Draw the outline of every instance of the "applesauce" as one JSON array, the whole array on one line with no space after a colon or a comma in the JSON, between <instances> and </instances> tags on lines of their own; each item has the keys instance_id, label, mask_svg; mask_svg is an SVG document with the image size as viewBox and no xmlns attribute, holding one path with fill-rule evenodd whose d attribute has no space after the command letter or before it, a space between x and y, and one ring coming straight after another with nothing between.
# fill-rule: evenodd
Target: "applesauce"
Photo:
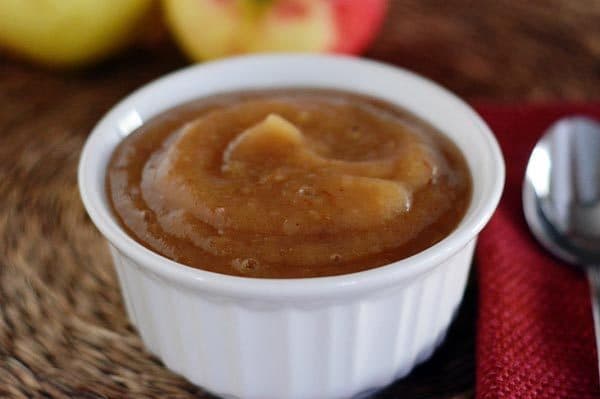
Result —
<instances>
[{"instance_id":1,"label":"applesauce","mask_svg":"<svg viewBox=\"0 0 600 399\"><path fill-rule=\"evenodd\" d=\"M289 88L228 93L195 100L167 111L148 121L122 141L110 159L106 181L107 193L114 212L125 230L142 245L164 256L186 265L223 274L265 278L295 278L337 275L369 269L408 257L437 243L450 233L462 219L471 200L471 177L465 160L455 144L431 126L405 110L383 101L357 94L333 90Z\"/></svg>"}]
</instances>

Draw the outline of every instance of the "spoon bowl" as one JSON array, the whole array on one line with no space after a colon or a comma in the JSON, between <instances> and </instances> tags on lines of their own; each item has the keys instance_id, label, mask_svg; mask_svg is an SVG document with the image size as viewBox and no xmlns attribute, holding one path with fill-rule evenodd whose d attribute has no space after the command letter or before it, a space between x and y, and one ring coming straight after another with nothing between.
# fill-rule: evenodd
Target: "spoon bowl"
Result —
<instances>
[{"instance_id":1,"label":"spoon bowl","mask_svg":"<svg viewBox=\"0 0 600 399\"><path fill-rule=\"evenodd\" d=\"M572 117L563 119L554 124L539 141L534 148L527 167L523 190L523 204L526 220L533 233L546 248L558 257L572 264L582 266L600 263L600 124L588 118L580 117Z\"/></svg>"}]
</instances>

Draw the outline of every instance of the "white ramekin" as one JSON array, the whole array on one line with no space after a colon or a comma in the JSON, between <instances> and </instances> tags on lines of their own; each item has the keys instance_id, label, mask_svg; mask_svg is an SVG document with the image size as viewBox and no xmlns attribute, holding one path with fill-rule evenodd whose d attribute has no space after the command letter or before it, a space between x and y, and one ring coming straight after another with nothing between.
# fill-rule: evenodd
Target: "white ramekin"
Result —
<instances>
[{"instance_id":1,"label":"white ramekin","mask_svg":"<svg viewBox=\"0 0 600 399\"><path fill-rule=\"evenodd\" d=\"M113 108L96 126L84 147L79 166L79 183L83 202L94 223L109 242L129 317L138 330L147 348L164 362L167 367L217 395L234 398L343 398L361 396L409 373L414 366L428 358L440 343L462 298L477 236L491 216L498 203L504 180L504 164L497 142L487 126L468 105L436 84L404 70L370 61L338 56L299 55L262 55L235 58L190 67L162 78L136 91ZM373 95L404 107L431 123L453 139L465 155L473 175L474 190L472 202L464 219L453 233L436 245L410 258L368 271L332 277L276 280L233 277L190 268L167 259L141 246L124 232L111 212L105 192L105 170L111 153L124 136L154 115L183 102L215 93L241 89L297 86L336 88Z\"/></svg>"}]
</instances>

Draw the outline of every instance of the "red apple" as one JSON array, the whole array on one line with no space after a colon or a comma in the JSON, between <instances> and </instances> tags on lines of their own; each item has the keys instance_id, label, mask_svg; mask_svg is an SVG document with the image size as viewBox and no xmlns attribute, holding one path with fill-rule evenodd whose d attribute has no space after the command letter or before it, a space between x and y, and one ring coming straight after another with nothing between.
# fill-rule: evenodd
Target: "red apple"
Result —
<instances>
[{"instance_id":1,"label":"red apple","mask_svg":"<svg viewBox=\"0 0 600 399\"><path fill-rule=\"evenodd\" d=\"M248 52L297 51L357 53L365 49L377 32L383 19L387 5L387 0L163 0L167 23L184 52L192 59L197 61Z\"/></svg>"}]
</instances>

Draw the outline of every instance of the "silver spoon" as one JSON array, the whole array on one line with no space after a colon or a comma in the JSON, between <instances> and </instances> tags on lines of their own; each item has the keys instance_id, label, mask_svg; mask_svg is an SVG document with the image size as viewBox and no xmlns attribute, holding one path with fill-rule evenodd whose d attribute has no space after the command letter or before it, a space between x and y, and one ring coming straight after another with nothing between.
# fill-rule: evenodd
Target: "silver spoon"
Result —
<instances>
[{"instance_id":1,"label":"silver spoon","mask_svg":"<svg viewBox=\"0 0 600 399\"><path fill-rule=\"evenodd\" d=\"M531 230L544 247L560 259L580 267L586 272L590 286L597 349L600 354L600 124L588 118L582 117L571 117L562 119L552 125L536 145L532 153L527 166L523 189L523 207L526 220Z\"/></svg>"}]
</instances>

